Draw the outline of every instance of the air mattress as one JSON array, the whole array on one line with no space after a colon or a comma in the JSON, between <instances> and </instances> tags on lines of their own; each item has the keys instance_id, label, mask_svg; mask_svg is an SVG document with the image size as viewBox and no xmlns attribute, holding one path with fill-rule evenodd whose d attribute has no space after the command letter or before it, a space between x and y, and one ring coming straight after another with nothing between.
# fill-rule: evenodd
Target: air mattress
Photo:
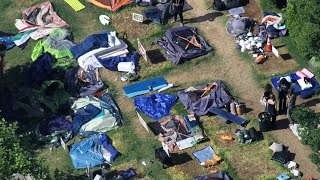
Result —
<instances>
[{"instance_id":1,"label":"air mattress","mask_svg":"<svg viewBox=\"0 0 320 180\"><path fill-rule=\"evenodd\" d=\"M148 93L162 88L167 86L168 84L164 77L159 77L155 78L143 81L130 85L123 87L123 90L127 97L131 98L132 97Z\"/></svg>"}]
</instances>

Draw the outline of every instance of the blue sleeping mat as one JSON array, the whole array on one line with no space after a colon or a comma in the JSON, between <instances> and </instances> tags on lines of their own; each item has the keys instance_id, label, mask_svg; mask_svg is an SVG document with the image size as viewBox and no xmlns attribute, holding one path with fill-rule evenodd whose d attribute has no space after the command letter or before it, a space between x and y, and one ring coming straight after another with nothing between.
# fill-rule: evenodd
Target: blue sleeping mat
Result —
<instances>
[{"instance_id":1,"label":"blue sleeping mat","mask_svg":"<svg viewBox=\"0 0 320 180\"><path fill-rule=\"evenodd\" d=\"M302 90L298 83L291 83L291 86L294 90L297 95L301 95L303 93L307 93L309 91L313 91L318 88L320 87L319 84L315 78L316 77L314 77L310 79L311 85L312 83L312 88L310 88ZM275 77L271 79L272 84L277 91L278 93L279 91L278 84L280 80L281 77L290 76L292 81L294 82L301 78L294 73L291 74L285 75L283 76Z\"/></svg>"},{"instance_id":2,"label":"blue sleeping mat","mask_svg":"<svg viewBox=\"0 0 320 180\"><path fill-rule=\"evenodd\" d=\"M248 121L238 116L232 114L226 111L219 108L213 108L208 111L217 115L223 119L224 121L225 119L242 126L245 127L247 125Z\"/></svg>"},{"instance_id":3,"label":"blue sleeping mat","mask_svg":"<svg viewBox=\"0 0 320 180\"><path fill-rule=\"evenodd\" d=\"M160 89L167 86L168 84L164 77L158 77L156 78L155 78L147 80L130 85L123 87L123 89L125 93L129 98L140 95L148 93L152 91Z\"/></svg>"}]
</instances>

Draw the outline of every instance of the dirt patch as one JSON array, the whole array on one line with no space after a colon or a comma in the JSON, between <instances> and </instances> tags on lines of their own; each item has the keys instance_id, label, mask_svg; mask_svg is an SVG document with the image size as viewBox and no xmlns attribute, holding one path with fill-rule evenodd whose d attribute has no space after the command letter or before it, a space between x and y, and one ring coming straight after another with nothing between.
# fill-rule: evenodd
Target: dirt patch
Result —
<instances>
[{"instance_id":1,"label":"dirt patch","mask_svg":"<svg viewBox=\"0 0 320 180\"><path fill-rule=\"evenodd\" d=\"M129 40L133 40L134 39L143 37L147 34L151 34L149 33L152 32L155 25L150 25L133 21L132 18L132 11L122 11L112 17L112 23L117 30L117 31L120 35L127 34ZM141 11L142 7L139 7L133 12L141 14L140 9Z\"/></svg>"}]
</instances>

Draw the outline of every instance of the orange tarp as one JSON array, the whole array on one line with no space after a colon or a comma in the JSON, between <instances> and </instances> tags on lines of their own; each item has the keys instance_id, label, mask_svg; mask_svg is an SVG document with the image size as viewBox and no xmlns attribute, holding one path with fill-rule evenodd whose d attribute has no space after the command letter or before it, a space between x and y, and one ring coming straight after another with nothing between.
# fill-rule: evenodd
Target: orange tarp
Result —
<instances>
[{"instance_id":1,"label":"orange tarp","mask_svg":"<svg viewBox=\"0 0 320 180\"><path fill-rule=\"evenodd\" d=\"M91 0L89 1L97 6L107 9L111 11L115 11L119 9L121 7L129 4L135 1L133 0Z\"/></svg>"}]
</instances>

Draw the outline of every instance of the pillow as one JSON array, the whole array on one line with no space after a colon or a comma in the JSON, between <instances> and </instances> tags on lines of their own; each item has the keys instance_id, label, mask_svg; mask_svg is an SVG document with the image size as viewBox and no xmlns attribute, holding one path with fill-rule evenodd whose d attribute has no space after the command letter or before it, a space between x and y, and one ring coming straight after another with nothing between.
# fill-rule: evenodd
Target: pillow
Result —
<instances>
[{"instance_id":1,"label":"pillow","mask_svg":"<svg viewBox=\"0 0 320 180\"><path fill-rule=\"evenodd\" d=\"M302 90L309 88L312 88L312 84L310 82L306 83L305 82L303 78L298 80L297 81L300 86Z\"/></svg>"},{"instance_id":2,"label":"pillow","mask_svg":"<svg viewBox=\"0 0 320 180\"><path fill-rule=\"evenodd\" d=\"M305 74L300 71L298 71L297 70L296 75L302 79L308 76L305 75Z\"/></svg>"},{"instance_id":3,"label":"pillow","mask_svg":"<svg viewBox=\"0 0 320 180\"><path fill-rule=\"evenodd\" d=\"M310 79L314 77L314 74L309 71L309 70L305 68L302 70L300 71L309 78L310 78Z\"/></svg>"},{"instance_id":4,"label":"pillow","mask_svg":"<svg viewBox=\"0 0 320 180\"><path fill-rule=\"evenodd\" d=\"M283 151L283 145L282 144L274 143L268 148L270 149L274 152L279 152Z\"/></svg>"}]
</instances>

